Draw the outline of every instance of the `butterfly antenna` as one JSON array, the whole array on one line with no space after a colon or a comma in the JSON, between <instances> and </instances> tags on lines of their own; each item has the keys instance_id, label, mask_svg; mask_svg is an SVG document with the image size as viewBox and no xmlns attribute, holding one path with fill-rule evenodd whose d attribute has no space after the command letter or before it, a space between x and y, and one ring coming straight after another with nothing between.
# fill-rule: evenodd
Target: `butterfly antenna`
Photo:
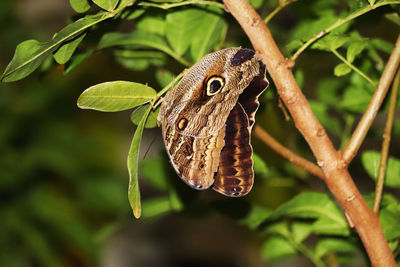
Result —
<instances>
[{"instance_id":1,"label":"butterfly antenna","mask_svg":"<svg viewBox=\"0 0 400 267\"><path fill-rule=\"evenodd\" d=\"M148 147L143 157L143 161L147 156L147 155L150 150L150 149L154 143L156 139L157 135L154 135L154 137Z\"/></svg>"}]
</instances>

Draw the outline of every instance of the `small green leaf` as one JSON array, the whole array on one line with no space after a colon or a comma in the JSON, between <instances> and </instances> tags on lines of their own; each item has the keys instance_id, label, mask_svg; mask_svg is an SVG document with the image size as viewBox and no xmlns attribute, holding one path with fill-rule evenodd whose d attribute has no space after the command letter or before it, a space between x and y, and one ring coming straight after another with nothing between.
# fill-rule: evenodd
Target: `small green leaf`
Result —
<instances>
[{"instance_id":1,"label":"small green leaf","mask_svg":"<svg viewBox=\"0 0 400 267\"><path fill-rule=\"evenodd\" d=\"M327 51L336 50L344 45L349 39L348 37L340 35L334 34L330 34L326 36L325 37L318 40L310 47L313 49L315 49Z\"/></svg>"},{"instance_id":2,"label":"small green leaf","mask_svg":"<svg viewBox=\"0 0 400 267\"><path fill-rule=\"evenodd\" d=\"M374 5L376 0L368 0L369 3L372 7Z\"/></svg>"},{"instance_id":3,"label":"small green leaf","mask_svg":"<svg viewBox=\"0 0 400 267\"><path fill-rule=\"evenodd\" d=\"M112 82L106 82L91 87L85 90L80 96L78 100L78 107L85 109L91 109L108 112L120 111L133 108L153 100L156 95L156 91L150 87L139 83L124 81L114 81Z\"/></svg>"},{"instance_id":4,"label":"small green leaf","mask_svg":"<svg viewBox=\"0 0 400 267\"><path fill-rule=\"evenodd\" d=\"M60 64L64 64L69 60L80 43L84 38L86 36L86 32L78 37L64 44L55 52L53 56L57 63Z\"/></svg>"},{"instance_id":5,"label":"small green leaf","mask_svg":"<svg viewBox=\"0 0 400 267\"><path fill-rule=\"evenodd\" d=\"M263 244L261 254L262 252L262 258L267 261L275 261L280 260L284 258L292 257L297 255L297 251L295 247L287 240L281 237L277 236L272 236L274 237L271 237Z\"/></svg>"},{"instance_id":6,"label":"small green leaf","mask_svg":"<svg viewBox=\"0 0 400 267\"><path fill-rule=\"evenodd\" d=\"M341 63L337 65L334 69L334 75L338 77L343 76L351 72L351 68L346 64L345 63Z\"/></svg>"},{"instance_id":7,"label":"small green leaf","mask_svg":"<svg viewBox=\"0 0 400 267\"><path fill-rule=\"evenodd\" d=\"M268 168L265 162L260 156L255 153L253 153L252 158L253 158L254 166L254 172L258 174L264 175L268 174Z\"/></svg>"},{"instance_id":8,"label":"small green leaf","mask_svg":"<svg viewBox=\"0 0 400 267\"><path fill-rule=\"evenodd\" d=\"M140 174L146 181L150 182L153 186L162 191L167 191L169 186L168 179L168 175L169 175L168 171L170 167L168 162L165 158L161 156L161 153L159 153L154 156L149 157L142 161L140 165ZM146 104L146 112L148 108Z\"/></svg>"},{"instance_id":9,"label":"small green leaf","mask_svg":"<svg viewBox=\"0 0 400 267\"><path fill-rule=\"evenodd\" d=\"M117 5L119 1L120 0L92 0L94 3L103 9L110 11L114 10Z\"/></svg>"},{"instance_id":10,"label":"small green leaf","mask_svg":"<svg viewBox=\"0 0 400 267\"><path fill-rule=\"evenodd\" d=\"M264 3L264 0L249 0L249 3L256 9L260 8Z\"/></svg>"},{"instance_id":11,"label":"small green leaf","mask_svg":"<svg viewBox=\"0 0 400 267\"><path fill-rule=\"evenodd\" d=\"M88 1L89 0L70 0L70 4L73 9L77 12L79 13L83 13L90 9L90 5Z\"/></svg>"},{"instance_id":12,"label":"small green leaf","mask_svg":"<svg viewBox=\"0 0 400 267\"><path fill-rule=\"evenodd\" d=\"M138 125L145 112L147 111L149 104L147 104L139 107L134 110L131 115L131 121L136 125ZM153 128L157 127L157 116L159 112L160 108L159 106L157 109L152 109L149 115L145 125L145 128Z\"/></svg>"},{"instance_id":13,"label":"small green leaf","mask_svg":"<svg viewBox=\"0 0 400 267\"><path fill-rule=\"evenodd\" d=\"M122 13L121 18L124 19L129 20L133 20L139 17L144 14L146 10L144 9L136 9L134 10L126 10Z\"/></svg>"},{"instance_id":14,"label":"small green leaf","mask_svg":"<svg viewBox=\"0 0 400 267\"><path fill-rule=\"evenodd\" d=\"M90 27L100 22L113 16L113 14L106 12L100 12L100 13L82 18L67 26L54 36L54 37L50 42L40 43L35 40L26 41L18 45L15 54L13 58L7 67L0 80L6 82L16 81L25 77L31 73L53 52L62 44L74 38Z\"/></svg>"},{"instance_id":15,"label":"small green leaf","mask_svg":"<svg viewBox=\"0 0 400 267\"><path fill-rule=\"evenodd\" d=\"M400 188L400 159L393 157L389 157L387 164L385 179L385 185L391 187L396 188ZM378 175L378 171L380 162L380 153L376 151L365 151L362 155L362 163L364 168L372 179L376 180Z\"/></svg>"},{"instance_id":16,"label":"small green leaf","mask_svg":"<svg viewBox=\"0 0 400 267\"><path fill-rule=\"evenodd\" d=\"M367 40L363 40L365 41L358 41L354 42L354 41L350 44L347 50L347 56L346 54L347 60L351 63L352 63L357 55L358 55L366 48L368 43Z\"/></svg>"},{"instance_id":17,"label":"small green leaf","mask_svg":"<svg viewBox=\"0 0 400 267\"><path fill-rule=\"evenodd\" d=\"M373 38L370 43L372 46L380 50L389 54L391 53L394 48L394 47L393 43L391 43L382 39L378 38Z\"/></svg>"},{"instance_id":18,"label":"small green leaf","mask_svg":"<svg viewBox=\"0 0 400 267\"><path fill-rule=\"evenodd\" d=\"M399 208L396 210L384 209L380 210L379 215L380 220L381 222L385 237L389 240L393 240L400 237L400 231L399 222L400 210Z\"/></svg>"},{"instance_id":19,"label":"small green leaf","mask_svg":"<svg viewBox=\"0 0 400 267\"><path fill-rule=\"evenodd\" d=\"M140 218L141 214L140 193L138 181L138 165L139 159L140 145L142 137L144 127L147 117L151 110L150 105L142 118L135 132L129 151L127 161L129 176L128 199L134 214L135 218Z\"/></svg>"}]
</instances>

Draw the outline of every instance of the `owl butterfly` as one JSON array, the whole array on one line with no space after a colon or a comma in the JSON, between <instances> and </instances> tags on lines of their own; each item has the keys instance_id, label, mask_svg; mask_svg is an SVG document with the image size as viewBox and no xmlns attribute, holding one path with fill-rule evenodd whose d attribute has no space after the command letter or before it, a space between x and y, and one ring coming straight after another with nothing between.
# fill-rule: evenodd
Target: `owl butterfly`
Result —
<instances>
[{"instance_id":1,"label":"owl butterfly","mask_svg":"<svg viewBox=\"0 0 400 267\"><path fill-rule=\"evenodd\" d=\"M188 70L177 86L170 90L164 98L158 118L159 125L161 124L163 137L167 152L174 168L180 177L191 187L201 190L213 186L213 189L225 195L237 197L247 194L252 188L254 175L250 137L251 131L255 121L255 113L259 106L258 97L268 87L268 82L265 77L266 68L255 56L254 50L240 48L227 48L207 55Z\"/></svg>"}]
</instances>

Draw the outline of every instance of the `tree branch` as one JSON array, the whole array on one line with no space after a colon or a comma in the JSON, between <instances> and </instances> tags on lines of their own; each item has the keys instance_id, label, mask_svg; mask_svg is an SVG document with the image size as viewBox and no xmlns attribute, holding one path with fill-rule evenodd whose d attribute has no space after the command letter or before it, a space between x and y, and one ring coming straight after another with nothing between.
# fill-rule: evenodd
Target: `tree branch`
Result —
<instances>
[{"instance_id":1,"label":"tree branch","mask_svg":"<svg viewBox=\"0 0 400 267\"><path fill-rule=\"evenodd\" d=\"M262 57L275 84L278 92L291 114L296 126L308 143L325 175L325 181L329 189L339 202L350 219L354 224L368 254L373 266L397 266L383 233L380 222L376 214L370 210L361 195L350 176L339 152L335 150L331 141L325 131L312 112L308 103L297 84L290 68L293 64L284 58L271 35L269 30L263 21L246 0L223 0L227 10L232 14L242 27L248 36L258 54Z\"/></svg>"},{"instance_id":2,"label":"tree branch","mask_svg":"<svg viewBox=\"0 0 400 267\"><path fill-rule=\"evenodd\" d=\"M351 137L348 143L343 151L343 159L345 164L348 165L357 153L373 121L376 116L383 101L387 93L389 87L392 81L396 71L399 65L400 59L400 34L397 39L395 47L391 54L387 64L381 77L378 85L372 97L368 106L356 128Z\"/></svg>"},{"instance_id":3,"label":"tree branch","mask_svg":"<svg viewBox=\"0 0 400 267\"><path fill-rule=\"evenodd\" d=\"M325 177L321 169L316 165L310 161L307 160L293 152L281 144L271 136L263 129L259 125L255 125L254 129L254 133L261 141L280 155L296 165L304 169L310 173L322 179L326 178Z\"/></svg>"},{"instance_id":4,"label":"tree branch","mask_svg":"<svg viewBox=\"0 0 400 267\"><path fill-rule=\"evenodd\" d=\"M373 211L378 214L381 200L387 163L391 136L391 132L394 119L395 109L396 111L396 105L400 80L400 70L398 70L397 74L393 83L392 89L389 102L388 116L386 122L383 138L380 163L379 168L377 180L373 205Z\"/></svg>"}]
</instances>

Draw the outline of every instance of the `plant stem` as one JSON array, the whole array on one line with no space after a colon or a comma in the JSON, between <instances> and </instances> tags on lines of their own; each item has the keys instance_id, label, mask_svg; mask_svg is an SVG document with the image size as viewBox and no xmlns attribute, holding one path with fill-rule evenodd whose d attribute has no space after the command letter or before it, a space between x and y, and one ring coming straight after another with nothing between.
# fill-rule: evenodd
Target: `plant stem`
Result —
<instances>
[{"instance_id":1,"label":"plant stem","mask_svg":"<svg viewBox=\"0 0 400 267\"><path fill-rule=\"evenodd\" d=\"M331 52L334 54L342 61L348 66L356 72L371 84L371 85L376 86L376 83L364 73L356 67L340 54L340 53L336 51L338 50L332 49L331 48Z\"/></svg>"},{"instance_id":2,"label":"plant stem","mask_svg":"<svg viewBox=\"0 0 400 267\"><path fill-rule=\"evenodd\" d=\"M382 1L372 6L368 5L363 8L358 10L353 13L349 14L346 18L340 18L333 24L324 30L323 29L320 33L316 34L301 46L295 53L291 58L291 60L296 60L302 52L318 39L324 36L335 29L352 20L364 14L381 6L393 4L400 4L400 1Z\"/></svg>"},{"instance_id":3,"label":"plant stem","mask_svg":"<svg viewBox=\"0 0 400 267\"><path fill-rule=\"evenodd\" d=\"M222 9L224 9L224 5L220 3L212 1L191 0L190 0L188 1L187 1L176 3L164 3L160 4L145 2L141 2L137 5L147 7L153 7L162 9L166 10L172 8L178 7L186 5L198 4L209 5L218 7Z\"/></svg>"},{"instance_id":4,"label":"plant stem","mask_svg":"<svg viewBox=\"0 0 400 267\"><path fill-rule=\"evenodd\" d=\"M254 133L261 141L280 155L296 165L304 169L310 173L322 179L326 178L325 177L321 169L317 165L293 152L281 144L275 139L271 136L263 129L259 125L255 125L254 129Z\"/></svg>"},{"instance_id":5,"label":"plant stem","mask_svg":"<svg viewBox=\"0 0 400 267\"><path fill-rule=\"evenodd\" d=\"M267 23L280 11L286 6L298 0L290 0L288 1L279 1L279 5L264 19L265 24L269 24Z\"/></svg>"},{"instance_id":6,"label":"plant stem","mask_svg":"<svg viewBox=\"0 0 400 267\"><path fill-rule=\"evenodd\" d=\"M343 159L345 164L348 165L357 153L372 123L377 114L382 103L387 93L389 86L392 81L400 62L400 34L397 39L395 47L392 52L383 73L381 77L378 85L369 103L369 104L362 117L351 137L348 143L343 151Z\"/></svg>"},{"instance_id":7,"label":"plant stem","mask_svg":"<svg viewBox=\"0 0 400 267\"><path fill-rule=\"evenodd\" d=\"M373 211L378 214L379 208L382 196L384 182L385 176L388 157L390 141L391 137L391 132L393 124L396 107L396 105L400 80L400 70L398 70L397 74L393 83L392 89L389 102L388 116L387 118L383 136L383 139L381 152L381 156L378 174L373 205Z\"/></svg>"}]
</instances>

